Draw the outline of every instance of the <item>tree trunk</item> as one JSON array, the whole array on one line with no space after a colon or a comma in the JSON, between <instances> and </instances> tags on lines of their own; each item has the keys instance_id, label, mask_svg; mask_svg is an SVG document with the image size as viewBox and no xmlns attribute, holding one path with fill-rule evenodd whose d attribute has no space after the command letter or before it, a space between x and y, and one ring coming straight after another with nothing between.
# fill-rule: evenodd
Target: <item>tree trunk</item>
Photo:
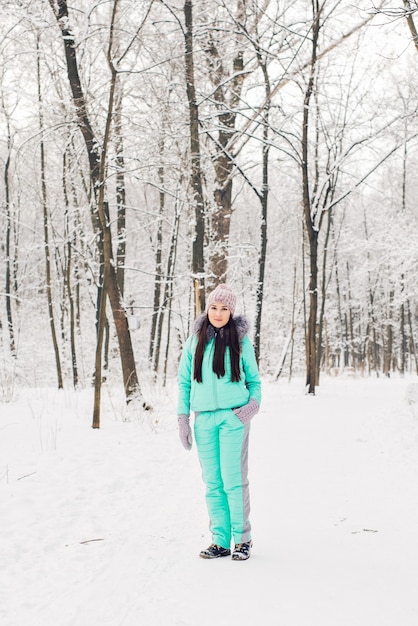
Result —
<instances>
[{"instance_id":1,"label":"tree trunk","mask_svg":"<svg viewBox=\"0 0 418 626\"><path fill-rule=\"evenodd\" d=\"M156 341L155 354L155 371L158 371L161 348L163 325L166 309L171 317L171 303L173 295L173 288L174 274L177 252L178 234L180 219L180 212L176 206L175 214L170 244L167 259L167 263L165 277L165 283L162 301L160 308L158 317ZM165 357L164 368L164 379L166 374L168 351L170 336L170 322L168 319L167 326L167 333Z\"/></svg>"},{"instance_id":2,"label":"tree trunk","mask_svg":"<svg viewBox=\"0 0 418 626\"><path fill-rule=\"evenodd\" d=\"M54 0L49 0L59 25L63 38L67 67L68 76L79 126L84 138L89 161L89 170L94 196L92 212L93 223L98 233L98 242L99 250L103 256L104 272L108 282L103 278L106 288L101 287L99 302L99 316L104 313L103 299L108 294L119 344L125 393L128 402L134 395L142 399L142 394L140 389L126 313L118 284L116 271L113 259L110 225L107 214L104 196L107 148L113 111L117 73L112 64L111 53L113 27L118 0L114 0L108 55L108 60L111 71L111 81L104 142L101 148L94 134L87 111L85 98L82 88L79 74L74 37L69 27L67 2L63 0L58 1L58 10L56 10ZM96 371L95 382L96 386L101 384L101 367L99 376ZM100 342L100 321L98 327L98 345ZM97 416L93 419L94 427L97 427Z\"/></svg>"},{"instance_id":3,"label":"tree trunk","mask_svg":"<svg viewBox=\"0 0 418 626\"><path fill-rule=\"evenodd\" d=\"M158 169L159 183L160 188L159 197L159 210L157 222L155 261L154 296L149 351L149 359L152 364L154 373L157 374L158 368L159 352L156 348L157 322L161 312L160 308L161 304L162 280L162 253L163 235L162 228L165 205L164 180L164 168L163 164L164 146L164 139L162 138L159 143L160 151L159 151L161 163Z\"/></svg>"},{"instance_id":4,"label":"tree trunk","mask_svg":"<svg viewBox=\"0 0 418 626\"><path fill-rule=\"evenodd\" d=\"M297 275L297 267L295 262L294 270L293 289L293 296L292 301L293 303L292 308L291 331L291 349L290 356L289 371L288 382L291 382L293 371L294 343L295 345L294 338L296 327L297 319L295 313L296 300L297 290L297 281L296 283ZM300 307L300 309L303 305L303 300Z\"/></svg>"},{"instance_id":5,"label":"tree trunk","mask_svg":"<svg viewBox=\"0 0 418 626\"><path fill-rule=\"evenodd\" d=\"M316 336L317 313L318 307L318 270L317 266L318 250L318 232L313 229L310 234L309 238L310 266L309 293L309 313L307 335L307 371L306 384L309 394L314 395L317 383Z\"/></svg>"},{"instance_id":6,"label":"tree trunk","mask_svg":"<svg viewBox=\"0 0 418 626\"><path fill-rule=\"evenodd\" d=\"M391 287L389 295L388 315L388 319L386 327L386 342L384 354L384 370L383 372L385 376L390 377L390 373L392 368L393 350L393 327L392 323L393 319L393 307L394 291Z\"/></svg>"},{"instance_id":7,"label":"tree trunk","mask_svg":"<svg viewBox=\"0 0 418 626\"><path fill-rule=\"evenodd\" d=\"M67 190L67 170L66 155L64 152L63 161L63 190L65 210L64 218L65 224L66 250L67 250L65 267L64 268L64 287L68 298L70 317L69 323L70 325L70 340L71 360L73 379L73 385L76 389L78 385L78 372L76 352L75 332L76 324L74 298L72 286L72 249L73 245L69 217L69 200Z\"/></svg>"},{"instance_id":8,"label":"tree trunk","mask_svg":"<svg viewBox=\"0 0 418 626\"><path fill-rule=\"evenodd\" d=\"M115 109L115 123L114 127L115 143L116 187L117 226L117 250L116 254L117 274L117 280L122 298L124 294L125 278L126 244L126 200L125 171L124 150L122 124L122 106L123 96L121 82L117 82L117 93Z\"/></svg>"},{"instance_id":9,"label":"tree trunk","mask_svg":"<svg viewBox=\"0 0 418 626\"><path fill-rule=\"evenodd\" d=\"M12 281L11 241L12 237L12 225L10 199L10 186L9 173L11 154L12 141L9 117L6 114L7 126L7 155L5 160L4 169L5 199L6 232L5 245L5 299L10 352L12 356L16 357L16 346L15 341L11 299ZM4 102L2 102L4 110Z\"/></svg>"},{"instance_id":10,"label":"tree trunk","mask_svg":"<svg viewBox=\"0 0 418 626\"><path fill-rule=\"evenodd\" d=\"M371 262L370 257L370 252L367 253L368 261L368 272L369 294L369 320L366 337L368 342L369 350L369 371L370 373L372 362L377 375L379 377L380 360L377 340L374 292L370 271ZM369 241L368 232L366 211L364 210L364 228L366 241Z\"/></svg>"},{"instance_id":11,"label":"tree trunk","mask_svg":"<svg viewBox=\"0 0 418 626\"><path fill-rule=\"evenodd\" d=\"M339 271L337 248L337 244L335 240L335 233L333 219L332 208L329 212L331 221L333 246L335 252L334 259L335 281L336 286L337 304L339 327L339 343L343 352L343 367L348 366L348 345L347 320L347 316L342 313L342 304L341 289Z\"/></svg>"},{"instance_id":12,"label":"tree trunk","mask_svg":"<svg viewBox=\"0 0 418 626\"><path fill-rule=\"evenodd\" d=\"M97 320L97 332L95 358L94 389L94 400L93 413L92 428L96 429L100 428L101 404L102 376L102 352L106 320L107 285L108 281L108 265L105 265L102 284L101 295L99 302L99 312Z\"/></svg>"},{"instance_id":13,"label":"tree trunk","mask_svg":"<svg viewBox=\"0 0 418 626\"><path fill-rule=\"evenodd\" d=\"M257 364L260 358L261 340L261 327L264 289L264 281L266 264L267 246L267 233L268 205L268 164L269 148L267 143L268 133L268 114L266 111L266 122L264 128L264 138L262 162L263 174L263 187L261 201L260 245L258 269L258 279L256 289L256 303L255 326L254 348Z\"/></svg>"},{"instance_id":14,"label":"tree trunk","mask_svg":"<svg viewBox=\"0 0 418 626\"><path fill-rule=\"evenodd\" d=\"M43 221L44 240L45 262L46 280L45 285L47 297L48 314L56 365L58 388L63 389L63 382L61 362L55 324L52 290L51 264L50 259L49 228L49 220L47 202L46 175L45 152L43 137L43 107L41 85L41 73L40 62L39 37L36 42L37 56L37 72L39 115L39 126L41 135L40 148L41 193L42 197Z\"/></svg>"},{"instance_id":15,"label":"tree trunk","mask_svg":"<svg viewBox=\"0 0 418 626\"><path fill-rule=\"evenodd\" d=\"M258 266L258 279L256 289L255 337L254 338L254 347L256 359L258 364L260 358L261 342L261 330L265 275L267 251L268 225L268 205L269 183L269 142L270 120L271 96L271 86L268 71L267 61L259 47L256 47L257 61L263 75L264 90L265 96L265 104L263 114L263 134L262 157L262 188L260 197L261 207L260 234L260 246Z\"/></svg>"},{"instance_id":16,"label":"tree trunk","mask_svg":"<svg viewBox=\"0 0 418 626\"><path fill-rule=\"evenodd\" d=\"M317 366L317 383L319 383L320 370L320 366L322 355L322 346L323 328L325 312L326 294L326 288L327 284L326 275L327 261L330 236L332 223L331 212L329 210L327 216L327 226L323 248L322 269L321 292L321 303L318 330Z\"/></svg>"},{"instance_id":17,"label":"tree trunk","mask_svg":"<svg viewBox=\"0 0 418 626\"><path fill-rule=\"evenodd\" d=\"M217 43L211 38L208 47L211 71L210 76L215 87L214 97L218 113L219 127L218 136L214 140L217 151L215 163L215 180L214 205L210 213L210 237L211 245L207 279L211 289L227 280L229 239L232 213L232 189L233 185L232 176L235 164L235 156L227 147L231 143L236 130L237 112L245 76L243 71L244 67L244 51L239 45L234 53L232 72L234 76L230 80L224 69L225 60L219 50ZM237 24L243 24L245 11L244 3L238 1Z\"/></svg>"},{"instance_id":18,"label":"tree trunk","mask_svg":"<svg viewBox=\"0 0 418 626\"><path fill-rule=\"evenodd\" d=\"M407 301L407 314L409 330L410 338L410 353L414 356L415 366L415 371L418 376L418 356L416 348L415 340L414 335L412 323L412 319L410 303L409 298Z\"/></svg>"},{"instance_id":19,"label":"tree trunk","mask_svg":"<svg viewBox=\"0 0 418 626\"><path fill-rule=\"evenodd\" d=\"M309 265L310 269L309 288L309 313L307 335L307 367L306 384L309 394L314 395L317 382L317 353L316 332L318 304L318 246L319 228L315 223L315 218L312 214L308 160L309 132L309 111L310 101L313 94L316 68L318 38L320 29L319 22L319 8L317 0L313 0L312 53L310 67L310 74L304 99L303 112L302 143L302 173L303 205L306 229L309 246Z\"/></svg>"},{"instance_id":20,"label":"tree trunk","mask_svg":"<svg viewBox=\"0 0 418 626\"><path fill-rule=\"evenodd\" d=\"M195 314L196 318L205 309L205 281L204 248L205 223L204 216L205 205L204 200L201 164L198 107L196 100L195 80L194 75L193 36L193 5L192 0L186 0L184 4L185 26L185 58L186 86L189 109L190 143L191 175L191 185L195 216L195 222L192 249L192 273Z\"/></svg>"},{"instance_id":21,"label":"tree trunk","mask_svg":"<svg viewBox=\"0 0 418 626\"><path fill-rule=\"evenodd\" d=\"M401 276L401 294L402 300L400 308L400 358L399 369L402 376L404 375L406 370L407 354L407 346L408 344L406 330L406 326L405 303L403 299L404 297L404 283L405 277L403 273Z\"/></svg>"},{"instance_id":22,"label":"tree trunk","mask_svg":"<svg viewBox=\"0 0 418 626\"><path fill-rule=\"evenodd\" d=\"M362 362L361 356L355 346L354 329L354 317L352 299L351 293L351 289L350 270L349 263L348 260L346 264L347 272L348 298L349 316L348 320L349 332L349 337L351 352L351 364L354 369ZM359 331L359 337L361 334Z\"/></svg>"},{"instance_id":23,"label":"tree trunk","mask_svg":"<svg viewBox=\"0 0 418 626\"><path fill-rule=\"evenodd\" d=\"M415 46L418 53L418 32L416 27L415 24L412 13L410 13L411 9L411 5L410 0L403 0L404 5L408 12L406 15L406 18L409 29Z\"/></svg>"}]
</instances>

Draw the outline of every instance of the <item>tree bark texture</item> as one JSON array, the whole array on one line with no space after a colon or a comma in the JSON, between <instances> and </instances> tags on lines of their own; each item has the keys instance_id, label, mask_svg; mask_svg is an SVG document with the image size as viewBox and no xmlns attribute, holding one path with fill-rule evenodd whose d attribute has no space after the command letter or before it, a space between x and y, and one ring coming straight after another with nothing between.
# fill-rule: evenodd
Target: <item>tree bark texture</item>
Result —
<instances>
[{"instance_id":1,"label":"tree bark texture","mask_svg":"<svg viewBox=\"0 0 418 626\"><path fill-rule=\"evenodd\" d=\"M117 279L122 298L124 294L125 280L126 242L126 197L125 174L124 148L122 124L122 103L123 99L122 88L120 81L118 81L117 88L117 93L115 109L115 126L114 130L115 138L115 148L116 154L115 158L116 172L116 195L117 217L117 250L116 254L117 268Z\"/></svg>"},{"instance_id":2,"label":"tree bark texture","mask_svg":"<svg viewBox=\"0 0 418 626\"><path fill-rule=\"evenodd\" d=\"M198 106L196 100L194 69L193 34L193 5L192 0L186 0L184 4L185 27L185 52L186 86L189 110L190 144L191 176L191 185L195 219L192 249L192 275L195 310L196 317L205 309L205 265L204 261L205 213L205 206L203 190L203 180L201 164Z\"/></svg>"},{"instance_id":3,"label":"tree bark texture","mask_svg":"<svg viewBox=\"0 0 418 626\"><path fill-rule=\"evenodd\" d=\"M410 13L411 7L410 0L403 0L404 5L408 12L406 16L407 23L417 52L418 52L418 33L413 17L412 13Z\"/></svg>"},{"instance_id":4,"label":"tree bark texture","mask_svg":"<svg viewBox=\"0 0 418 626\"><path fill-rule=\"evenodd\" d=\"M307 369L306 384L308 388L308 393L314 395L317 382L317 328L318 294L318 245L319 229L315 222L315 217L312 212L310 193L309 162L309 108L314 89L317 55L317 49L320 26L319 22L320 14L317 0L313 0L312 54L310 68L310 74L304 100L302 138L302 173L303 207L309 246L309 267L310 271L309 282L309 311L306 346Z\"/></svg>"},{"instance_id":5,"label":"tree bark texture","mask_svg":"<svg viewBox=\"0 0 418 626\"><path fill-rule=\"evenodd\" d=\"M157 324L158 319L161 314L161 299L163 275L162 274L162 259L163 231L162 226L165 207L164 176L164 166L161 164L158 169L159 183L160 187L159 198L159 210L156 228L155 261L154 294L152 319L151 326L149 352L149 359L152 364L155 375L158 370L159 354L159 350L156 350ZM164 146L164 139L162 138L159 143L161 163L163 162Z\"/></svg>"},{"instance_id":6,"label":"tree bark texture","mask_svg":"<svg viewBox=\"0 0 418 626\"><path fill-rule=\"evenodd\" d=\"M74 37L69 27L67 1L57 0L58 12L54 0L49 0L61 30L63 38L68 76L79 126L84 138L89 161L90 177L94 194L94 201L92 210L93 224L98 234L98 241L99 251L102 255L104 268L103 275L107 274L107 281L103 280L106 289L101 285L99 311L105 311L102 301L108 294L118 340L122 367L125 392L128 401L133 394L141 395L127 318L117 279L117 275L114 264L112 246L110 226L104 196L107 146L112 118L115 95L116 71L111 62L111 43L109 47L108 59L112 75L108 106L105 136L101 150L92 128L87 110L85 97L81 85L78 67ZM111 30L111 37L117 3L115 0L114 6ZM101 377L95 373L96 385L101 384Z\"/></svg>"},{"instance_id":7,"label":"tree bark texture","mask_svg":"<svg viewBox=\"0 0 418 626\"><path fill-rule=\"evenodd\" d=\"M215 87L214 98L218 114L219 131L215 143L216 154L215 161L215 180L214 205L210 211L210 256L208 262L208 274L207 279L210 289L227 280L229 239L232 213L232 193L233 181L232 176L235 165L235 155L228 148L236 132L237 112L245 78L244 71L244 45L237 45L232 64L232 78L230 78L217 43L211 36L208 46L208 60L210 68L210 78ZM237 22L243 21L244 11L244 6L243 2L238 2L238 9Z\"/></svg>"},{"instance_id":8,"label":"tree bark texture","mask_svg":"<svg viewBox=\"0 0 418 626\"><path fill-rule=\"evenodd\" d=\"M12 356L16 356L16 346L15 341L12 308L11 298L12 280L11 242L12 236L12 225L10 199L10 186L9 173L11 154L11 147L12 143L10 125L9 119L7 117L7 155L5 160L4 169L5 201L6 228L5 247L5 298L7 322L9 338L9 345Z\"/></svg>"},{"instance_id":9,"label":"tree bark texture","mask_svg":"<svg viewBox=\"0 0 418 626\"><path fill-rule=\"evenodd\" d=\"M63 380L61 362L55 324L52 289L51 265L50 256L49 231L49 221L47 201L46 175L45 152L45 148L43 138L40 140L40 159L41 189L43 216L44 246L45 256L46 287L48 314L52 340L56 366L58 388L63 389ZM37 41L37 71L38 93L39 115L39 126L42 138L44 128L42 106L41 75L39 46L39 38Z\"/></svg>"},{"instance_id":10,"label":"tree bark texture","mask_svg":"<svg viewBox=\"0 0 418 626\"><path fill-rule=\"evenodd\" d=\"M67 251L64 272L64 287L68 298L70 318L70 338L71 360L73 379L73 385L76 389L78 385L78 372L75 335L76 323L74 297L72 285L72 253L74 242L74 236L70 233L71 229L69 215L69 199L67 191L67 164L66 153L64 153L63 160L63 190L65 210L65 215L66 251Z\"/></svg>"}]
</instances>

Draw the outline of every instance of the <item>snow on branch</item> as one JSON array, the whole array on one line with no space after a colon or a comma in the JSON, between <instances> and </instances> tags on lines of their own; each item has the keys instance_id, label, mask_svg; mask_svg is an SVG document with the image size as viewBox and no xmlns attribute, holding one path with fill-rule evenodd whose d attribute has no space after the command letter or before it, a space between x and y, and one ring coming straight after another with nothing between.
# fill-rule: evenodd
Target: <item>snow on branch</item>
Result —
<instances>
[{"instance_id":1,"label":"snow on branch","mask_svg":"<svg viewBox=\"0 0 418 626\"><path fill-rule=\"evenodd\" d=\"M404 7L391 7L381 8L373 7L370 12L370 13L374 15L378 14L382 14L395 19L411 16L418 11L418 0L404 0Z\"/></svg>"}]
</instances>

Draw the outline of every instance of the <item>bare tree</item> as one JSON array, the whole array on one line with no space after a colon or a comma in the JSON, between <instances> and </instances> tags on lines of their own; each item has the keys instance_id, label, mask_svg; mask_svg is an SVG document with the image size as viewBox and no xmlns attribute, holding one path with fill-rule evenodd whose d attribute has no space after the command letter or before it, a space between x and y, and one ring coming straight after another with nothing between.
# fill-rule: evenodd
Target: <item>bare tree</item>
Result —
<instances>
[{"instance_id":1,"label":"bare tree","mask_svg":"<svg viewBox=\"0 0 418 626\"><path fill-rule=\"evenodd\" d=\"M416 2L413 3L409 0L404 0L405 12L405 16L413 41L416 49L418 52L418 31L414 20L413 15L417 10L418 12L418 7Z\"/></svg>"},{"instance_id":2,"label":"bare tree","mask_svg":"<svg viewBox=\"0 0 418 626\"><path fill-rule=\"evenodd\" d=\"M317 381L317 345L316 340L318 300L318 238L321 225L324 215L324 211L312 210L309 165L309 131L311 98L314 93L317 67L318 41L321 25L321 9L318 0L312 0L312 10L313 14L312 27L312 47L309 77L304 96L303 109L302 140L302 161L301 165L302 175L302 184L303 206L306 230L309 244L309 311L307 341L306 351L307 355L307 372L306 383L309 394L314 394Z\"/></svg>"},{"instance_id":3,"label":"bare tree","mask_svg":"<svg viewBox=\"0 0 418 626\"><path fill-rule=\"evenodd\" d=\"M51 250L49 240L49 215L47 197L46 174L45 147L43 138L44 124L43 106L41 84L42 84L40 63L39 40L39 36L36 43L37 59L37 77L38 93L39 115L39 125L41 134L40 147L40 161L41 187L43 218L44 246L46 279L46 289L49 321L56 365L58 388L63 388L63 381L61 361L57 337L54 310L52 288L51 263Z\"/></svg>"},{"instance_id":4,"label":"bare tree","mask_svg":"<svg viewBox=\"0 0 418 626\"><path fill-rule=\"evenodd\" d=\"M184 32L185 48L185 72L187 97L189 110L190 144L190 181L195 220L192 248L192 273L195 313L196 317L205 309L205 274L204 251L205 225L205 204L203 188L203 176L202 172L199 127L199 113L197 104L194 67L193 24L193 0L185 0L184 6L185 28Z\"/></svg>"},{"instance_id":5,"label":"bare tree","mask_svg":"<svg viewBox=\"0 0 418 626\"><path fill-rule=\"evenodd\" d=\"M4 180L6 229L5 240L5 289L6 311L10 351L13 356L16 356L16 347L12 308L12 287L13 265L12 250L13 230L13 226L11 210L11 195L10 172L11 159L13 139L9 114L6 109L4 98L4 94L2 94L2 107L4 115L6 119L7 137L7 151L5 159L3 176Z\"/></svg>"},{"instance_id":6,"label":"bare tree","mask_svg":"<svg viewBox=\"0 0 418 626\"><path fill-rule=\"evenodd\" d=\"M135 396L142 397L138 379L127 317L118 283L116 270L113 258L112 243L105 189L106 170L108 145L113 114L117 76L117 64L113 59L113 32L118 4L118 0L114 0L112 14L107 60L111 75L105 132L101 148L94 132L87 112L87 108L79 74L74 36L70 28L67 1L59 1L56 8L54 0L49 0L62 33L69 80L78 121L86 146L90 167L90 175L94 198L92 209L93 222L98 233L98 244L103 260L103 276L99 294L99 308L97 343L95 365L95 402L93 420L93 427L98 429L100 421L101 357L105 319L106 299L109 297L119 344L125 391L128 400Z\"/></svg>"},{"instance_id":7,"label":"bare tree","mask_svg":"<svg viewBox=\"0 0 418 626\"><path fill-rule=\"evenodd\" d=\"M76 332L76 324L75 301L73 291L72 279L73 271L73 249L75 246L75 233L70 220L70 204L68 191L67 170L67 153L63 154L63 189L65 213L64 216L64 225L66 245L65 265L63 269L64 279L64 288L68 301L70 314L69 315L70 337L71 363L74 389L78 387L79 379L76 350L76 342L75 338Z\"/></svg>"},{"instance_id":8,"label":"bare tree","mask_svg":"<svg viewBox=\"0 0 418 626\"><path fill-rule=\"evenodd\" d=\"M394 19L405 18L412 37L413 42L418 52L418 31L413 17L416 12L418 12L418 5L417 0L403 0L403 7L399 6L387 7L381 5L378 7L371 8L370 12L373 14L383 14Z\"/></svg>"},{"instance_id":9,"label":"bare tree","mask_svg":"<svg viewBox=\"0 0 418 626\"><path fill-rule=\"evenodd\" d=\"M121 81L118 80L116 86L115 120L114 124L115 146L116 188L117 224L117 250L116 254L117 270L117 279L122 298L124 296L125 282L126 241L126 195L125 172L125 165L122 116L123 102L123 89Z\"/></svg>"},{"instance_id":10,"label":"bare tree","mask_svg":"<svg viewBox=\"0 0 418 626\"><path fill-rule=\"evenodd\" d=\"M215 113L207 112L206 133L212 143L212 159L214 166L214 197L209 210L209 255L207 273L208 288L212 289L218 284L227 281L230 228L233 208L232 203L233 176L236 165L234 155L226 148L237 131L237 124L240 117L239 111L243 86L247 73L244 67L244 53L246 41L242 31L245 26L245 3L241 0L234 2L223 2L210 13L210 20L205 29L206 35L204 45L209 79L213 87L213 93L209 94L208 101L215 109ZM230 37L224 38L225 24L226 19L231 19L231 29L234 28Z\"/></svg>"}]
</instances>

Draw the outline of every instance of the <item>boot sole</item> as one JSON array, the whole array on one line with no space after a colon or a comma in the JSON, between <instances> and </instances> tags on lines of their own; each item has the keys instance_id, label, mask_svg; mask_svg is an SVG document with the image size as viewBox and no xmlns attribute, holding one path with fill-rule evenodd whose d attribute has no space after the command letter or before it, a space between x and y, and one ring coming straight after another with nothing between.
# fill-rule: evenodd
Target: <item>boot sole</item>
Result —
<instances>
[{"instance_id":1,"label":"boot sole","mask_svg":"<svg viewBox=\"0 0 418 626\"><path fill-rule=\"evenodd\" d=\"M226 553L217 555L210 556L210 555L200 553L199 555L200 557L201 558L209 560L214 559L230 556L231 553L230 552Z\"/></svg>"},{"instance_id":2,"label":"boot sole","mask_svg":"<svg viewBox=\"0 0 418 626\"><path fill-rule=\"evenodd\" d=\"M246 556L240 556L234 555L236 556L232 556L232 560L237 561L241 561L248 560L250 557L250 555Z\"/></svg>"}]
</instances>

